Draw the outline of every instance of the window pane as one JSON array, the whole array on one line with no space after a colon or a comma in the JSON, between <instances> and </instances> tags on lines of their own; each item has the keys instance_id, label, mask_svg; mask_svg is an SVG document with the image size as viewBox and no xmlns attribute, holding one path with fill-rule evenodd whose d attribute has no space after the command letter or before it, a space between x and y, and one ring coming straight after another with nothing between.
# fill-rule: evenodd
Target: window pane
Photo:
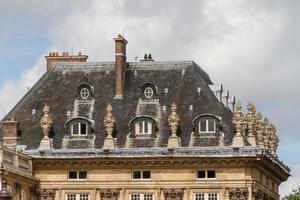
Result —
<instances>
[{"instance_id":1,"label":"window pane","mask_svg":"<svg viewBox=\"0 0 300 200\"><path fill-rule=\"evenodd\" d=\"M151 177L151 172L149 171L143 171L143 179L150 179Z\"/></svg>"},{"instance_id":2,"label":"window pane","mask_svg":"<svg viewBox=\"0 0 300 200\"><path fill-rule=\"evenodd\" d=\"M80 124L76 123L72 125L72 132L73 130L72 134L74 135L78 135L79 134L78 129L79 129L79 125Z\"/></svg>"},{"instance_id":3,"label":"window pane","mask_svg":"<svg viewBox=\"0 0 300 200\"><path fill-rule=\"evenodd\" d=\"M205 178L205 171L204 170L201 170L197 171L197 178Z\"/></svg>"},{"instance_id":4,"label":"window pane","mask_svg":"<svg viewBox=\"0 0 300 200\"><path fill-rule=\"evenodd\" d=\"M69 174L69 179L77 179L77 171L70 171Z\"/></svg>"},{"instance_id":5,"label":"window pane","mask_svg":"<svg viewBox=\"0 0 300 200\"><path fill-rule=\"evenodd\" d=\"M87 172L85 171L80 171L79 174L79 179L86 179L87 177Z\"/></svg>"},{"instance_id":6,"label":"window pane","mask_svg":"<svg viewBox=\"0 0 300 200\"><path fill-rule=\"evenodd\" d=\"M218 194L216 193L209 193L208 196L208 200L218 200Z\"/></svg>"},{"instance_id":7,"label":"window pane","mask_svg":"<svg viewBox=\"0 0 300 200\"><path fill-rule=\"evenodd\" d=\"M213 120L208 120L208 131L214 132L215 130L215 121Z\"/></svg>"},{"instance_id":8,"label":"window pane","mask_svg":"<svg viewBox=\"0 0 300 200\"><path fill-rule=\"evenodd\" d=\"M139 129L138 133L143 133L143 121L140 121L139 124Z\"/></svg>"},{"instance_id":9,"label":"window pane","mask_svg":"<svg viewBox=\"0 0 300 200\"><path fill-rule=\"evenodd\" d=\"M67 194L67 200L76 200L76 194Z\"/></svg>"},{"instance_id":10,"label":"window pane","mask_svg":"<svg viewBox=\"0 0 300 200\"><path fill-rule=\"evenodd\" d=\"M79 198L80 196L80 199L78 200L89 200L89 194L80 194Z\"/></svg>"},{"instance_id":11,"label":"window pane","mask_svg":"<svg viewBox=\"0 0 300 200\"><path fill-rule=\"evenodd\" d=\"M214 170L210 170L208 171L207 172L207 178L215 178L216 176L216 175Z\"/></svg>"},{"instance_id":12,"label":"window pane","mask_svg":"<svg viewBox=\"0 0 300 200\"><path fill-rule=\"evenodd\" d=\"M144 194L144 200L153 200L153 194Z\"/></svg>"},{"instance_id":13,"label":"window pane","mask_svg":"<svg viewBox=\"0 0 300 200\"><path fill-rule=\"evenodd\" d=\"M196 193L195 196L195 200L204 200L204 193Z\"/></svg>"},{"instance_id":14,"label":"window pane","mask_svg":"<svg viewBox=\"0 0 300 200\"><path fill-rule=\"evenodd\" d=\"M141 179L141 171L133 171L133 179Z\"/></svg>"},{"instance_id":15,"label":"window pane","mask_svg":"<svg viewBox=\"0 0 300 200\"><path fill-rule=\"evenodd\" d=\"M202 121L200 123L200 132L206 132L207 131L206 128L206 120Z\"/></svg>"},{"instance_id":16,"label":"window pane","mask_svg":"<svg viewBox=\"0 0 300 200\"><path fill-rule=\"evenodd\" d=\"M86 135L87 133L87 125L82 123L80 124L81 128L81 133L80 134L82 135Z\"/></svg>"},{"instance_id":17,"label":"window pane","mask_svg":"<svg viewBox=\"0 0 300 200\"><path fill-rule=\"evenodd\" d=\"M140 195L138 194L131 194L131 200L140 200Z\"/></svg>"},{"instance_id":18,"label":"window pane","mask_svg":"<svg viewBox=\"0 0 300 200\"><path fill-rule=\"evenodd\" d=\"M144 121L144 129L143 133L148 133L148 122Z\"/></svg>"}]
</instances>

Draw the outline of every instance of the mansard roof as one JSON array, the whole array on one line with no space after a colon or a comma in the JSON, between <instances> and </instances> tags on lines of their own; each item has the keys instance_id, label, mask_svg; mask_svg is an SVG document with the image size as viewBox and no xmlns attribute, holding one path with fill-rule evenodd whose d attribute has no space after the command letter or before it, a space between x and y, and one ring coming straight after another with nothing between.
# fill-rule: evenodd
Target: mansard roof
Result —
<instances>
[{"instance_id":1,"label":"mansard roof","mask_svg":"<svg viewBox=\"0 0 300 200\"><path fill-rule=\"evenodd\" d=\"M51 69L47 71L31 89L7 115L5 118L13 116L19 121L19 128L21 132L19 143L27 146L27 149L37 149L43 136L40 124L40 119L42 115L42 109L45 103L50 106L50 113L53 120L53 124L49 135L53 140L53 145L54 149L60 149L66 132L65 124L68 120L67 112L73 111L78 90L82 84L87 84L93 88L94 92L94 105L92 110L88 110L87 113L95 123L95 148L102 148L106 134L105 128L103 124L103 120L106 114L106 107L109 102L113 108L113 115L116 119L115 130L115 137L117 137L119 148L125 147L126 139L130 133L129 121L140 115L148 115L147 110L150 107L137 108L142 94L141 88L147 83L153 83L157 88L157 102L161 108L165 106L166 110L160 109L160 121L158 129L158 147L166 147L170 133L168 125L168 116L170 113L170 107L173 102L177 104L177 112L181 120L179 124L179 136L183 147L188 146L193 130L192 122L194 118L202 114L211 114L221 118L225 146L231 143L234 133L232 122L232 112L218 100L209 86L213 84L208 75L194 61L173 61L169 62L147 61L140 62L128 62L125 75L123 99L115 99L115 62L77 62L55 63ZM206 138L195 143L200 146L209 146L216 145L216 139ZM143 140L141 139L136 146L143 147L149 147L149 140ZM35 116L31 113L34 108L36 112ZM197 91L197 88L201 88L200 95ZM188 108L192 105L192 110Z\"/></svg>"}]
</instances>

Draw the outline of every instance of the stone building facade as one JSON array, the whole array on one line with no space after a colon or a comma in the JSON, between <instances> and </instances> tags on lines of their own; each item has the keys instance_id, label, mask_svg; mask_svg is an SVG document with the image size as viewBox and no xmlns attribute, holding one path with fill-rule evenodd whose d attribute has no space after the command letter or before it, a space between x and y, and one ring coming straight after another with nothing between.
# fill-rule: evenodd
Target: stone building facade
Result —
<instances>
[{"instance_id":1,"label":"stone building facade","mask_svg":"<svg viewBox=\"0 0 300 200\"><path fill-rule=\"evenodd\" d=\"M0 148L1 180L7 187L2 187L2 191L7 190L16 200L176 200L279 200L278 186L289 177L289 168L280 162L276 154L278 139L275 126L261 115L250 102L243 113L241 101L230 100L228 93L223 92L223 87L216 91L210 89L213 84L208 75L194 61L154 61L151 55L145 55L144 59L138 62L126 62L126 39L119 34L115 39L115 62L87 62L88 56L79 53L75 55L52 53L45 57L47 61L47 71L40 79L3 119L1 125L2 144Z\"/></svg>"}]
</instances>

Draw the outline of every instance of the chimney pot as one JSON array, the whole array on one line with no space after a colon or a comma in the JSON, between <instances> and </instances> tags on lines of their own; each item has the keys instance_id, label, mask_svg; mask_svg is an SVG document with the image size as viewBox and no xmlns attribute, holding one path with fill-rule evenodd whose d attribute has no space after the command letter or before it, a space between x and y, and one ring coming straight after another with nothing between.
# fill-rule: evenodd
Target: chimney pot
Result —
<instances>
[{"instance_id":1,"label":"chimney pot","mask_svg":"<svg viewBox=\"0 0 300 200\"><path fill-rule=\"evenodd\" d=\"M13 117L7 118L2 124L3 143L3 144L8 147L13 147L17 145L18 141L18 121Z\"/></svg>"}]
</instances>

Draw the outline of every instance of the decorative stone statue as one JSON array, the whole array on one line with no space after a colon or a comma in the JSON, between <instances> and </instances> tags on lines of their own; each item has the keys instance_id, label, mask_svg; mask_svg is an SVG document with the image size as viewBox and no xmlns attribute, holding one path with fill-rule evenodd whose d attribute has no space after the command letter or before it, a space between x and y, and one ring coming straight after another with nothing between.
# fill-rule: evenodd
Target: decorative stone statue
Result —
<instances>
[{"instance_id":1,"label":"decorative stone statue","mask_svg":"<svg viewBox=\"0 0 300 200\"><path fill-rule=\"evenodd\" d=\"M169 116L168 120L169 126L171 133L171 135L168 142L168 147L171 148L175 148L180 146L179 143L179 139L176 135L180 120L179 115L175 112L177 111L177 107L175 103L173 103L171 107L171 114Z\"/></svg>"},{"instance_id":2,"label":"decorative stone statue","mask_svg":"<svg viewBox=\"0 0 300 200\"><path fill-rule=\"evenodd\" d=\"M48 138L49 133L51 126L53 122L51 117L49 115L49 107L46 103L43 108L43 113L44 113L43 117L42 117L40 122L44 137L44 138Z\"/></svg>"},{"instance_id":3,"label":"decorative stone statue","mask_svg":"<svg viewBox=\"0 0 300 200\"><path fill-rule=\"evenodd\" d=\"M257 146L256 142L255 133L255 108L253 104L251 103L249 103L247 107L248 112L247 113L245 117L245 119L248 129L248 142L249 142L251 146Z\"/></svg>"},{"instance_id":4,"label":"decorative stone statue","mask_svg":"<svg viewBox=\"0 0 300 200\"><path fill-rule=\"evenodd\" d=\"M51 117L49 115L49 110L50 110L48 105L46 103L43 108L43 113L44 113L42 117L40 122L42 130L44 136L41 141L39 148L39 150L48 150L52 149L52 143L50 138L49 137L49 132L53 123L53 121Z\"/></svg>"},{"instance_id":5,"label":"decorative stone statue","mask_svg":"<svg viewBox=\"0 0 300 200\"><path fill-rule=\"evenodd\" d=\"M106 109L107 113L105 117L104 118L103 122L106 129L107 137L105 139L103 149L113 149L115 148L114 139L112 136L113 130L114 130L114 126L116 121L112 114L112 106L109 104L108 104Z\"/></svg>"},{"instance_id":6,"label":"decorative stone statue","mask_svg":"<svg viewBox=\"0 0 300 200\"><path fill-rule=\"evenodd\" d=\"M256 112L255 119L255 124L256 136L257 144L260 148L264 148L263 137L263 125L262 116L260 112L258 112L257 114Z\"/></svg>"},{"instance_id":7,"label":"decorative stone statue","mask_svg":"<svg viewBox=\"0 0 300 200\"><path fill-rule=\"evenodd\" d=\"M269 128L270 134L270 139L269 143L270 151L273 155L276 155L276 149L277 151L276 143L278 139L277 135L276 134L276 128L271 122L270 125L270 130Z\"/></svg>"},{"instance_id":8,"label":"decorative stone statue","mask_svg":"<svg viewBox=\"0 0 300 200\"><path fill-rule=\"evenodd\" d=\"M241 110L242 110L242 105L240 101L238 101L236 105L236 110L233 114L233 123L235 126L235 131L236 131L235 135L233 139L232 146L245 146L244 141L244 139L242 133L242 126L244 122L244 118L243 114Z\"/></svg>"},{"instance_id":9,"label":"decorative stone statue","mask_svg":"<svg viewBox=\"0 0 300 200\"><path fill-rule=\"evenodd\" d=\"M266 117L263 121L263 130L262 128L263 132L263 148L267 150L269 150L269 122L267 118Z\"/></svg>"}]
</instances>

